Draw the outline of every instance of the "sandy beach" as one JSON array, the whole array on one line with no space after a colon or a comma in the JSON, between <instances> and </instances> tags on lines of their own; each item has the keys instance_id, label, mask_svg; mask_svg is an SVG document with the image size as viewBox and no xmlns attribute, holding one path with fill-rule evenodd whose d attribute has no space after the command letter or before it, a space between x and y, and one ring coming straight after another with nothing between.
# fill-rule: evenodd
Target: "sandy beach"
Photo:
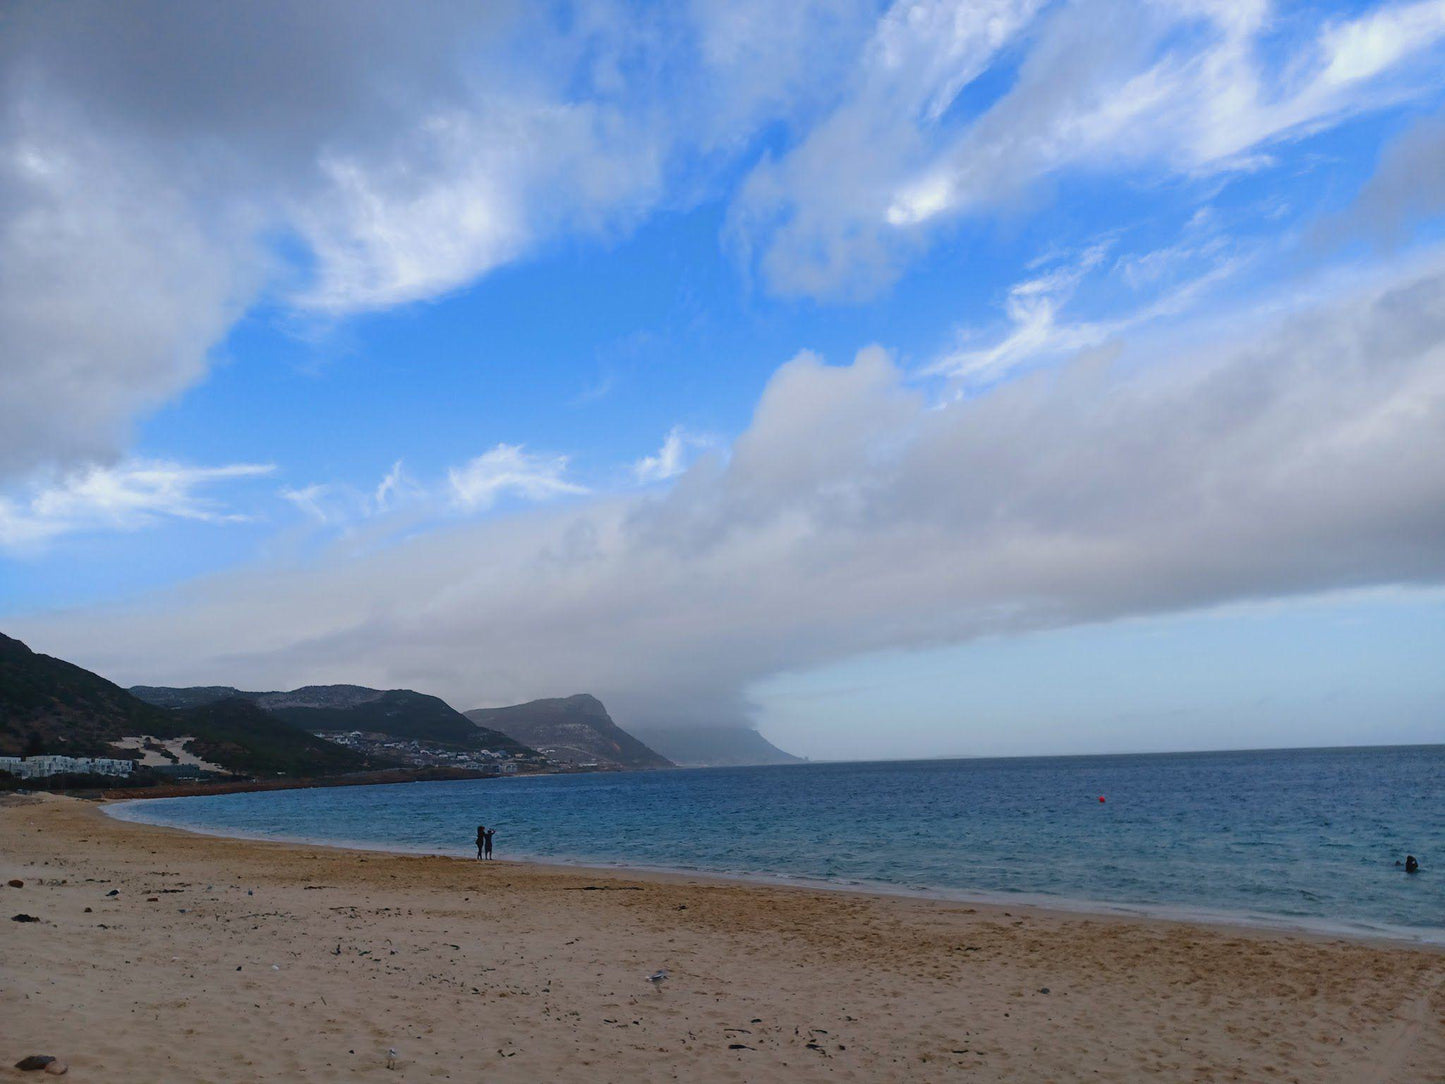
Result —
<instances>
[{"instance_id":1,"label":"sandy beach","mask_svg":"<svg viewBox=\"0 0 1445 1084\"><path fill-rule=\"evenodd\" d=\"M75 1081L421 1080L817 1080L1438 1082L1445 1079L1445 953L1434 949L1227 928L533 865L408 856L221 839L111 820L93 803L50 797L9 798L0 809L0 884L5 907L0 964L1 1078L45 1079L9 1067L30 1053L60 1057Z\"/></svg>"}]
</instances>

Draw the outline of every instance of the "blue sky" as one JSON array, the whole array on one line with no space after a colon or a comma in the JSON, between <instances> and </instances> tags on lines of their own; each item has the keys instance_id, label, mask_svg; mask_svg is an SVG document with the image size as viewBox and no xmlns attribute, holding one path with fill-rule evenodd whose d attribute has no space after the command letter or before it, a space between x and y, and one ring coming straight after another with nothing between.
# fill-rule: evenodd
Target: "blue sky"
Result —
<instances>
[{"instance_id":1,"label":"blue sky","mask_svg":"<svg viewBox=\"0 0 1445 1084\"><path fill-rule=\"evenodd\" d=\"M753 723L792 750L819 757L1087 751L1445 740L1445 507L1445 4L1077 3L716 4L606 4L432 9L426 19L339 3L208 15L158 5L18 6L0 59L0 621L7 632L125 682L288 686L329 680L422 688L465 708L589 689L626 725Z\"/></svg>"}]
</instances>

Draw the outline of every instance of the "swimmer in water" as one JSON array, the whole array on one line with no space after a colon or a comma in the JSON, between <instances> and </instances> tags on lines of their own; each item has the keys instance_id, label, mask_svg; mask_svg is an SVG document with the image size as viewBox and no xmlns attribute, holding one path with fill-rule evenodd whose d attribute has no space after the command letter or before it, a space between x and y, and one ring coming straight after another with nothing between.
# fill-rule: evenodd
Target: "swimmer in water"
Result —
<instances>
[{"instance_id":1,"label":"swimmer in water","mask_svg":"<svg viewBox=\"0 0 1445 1084\"><path fill-rule=\"evenodd\" d=\"M1419 864L1415 856L1411 855L1407 855L1405 861L1405 872L1412 874L1417 872L1419 868Z\"/></svg>"}]
</instances>

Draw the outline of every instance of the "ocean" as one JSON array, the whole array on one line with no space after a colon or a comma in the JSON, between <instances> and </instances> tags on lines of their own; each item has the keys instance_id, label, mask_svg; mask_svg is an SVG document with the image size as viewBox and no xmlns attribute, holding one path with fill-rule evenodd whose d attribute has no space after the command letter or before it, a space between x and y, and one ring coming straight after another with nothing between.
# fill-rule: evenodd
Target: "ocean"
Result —
<instances>
[{"instance_id":1,"label":"ocean","mask_svg":"<svg viewBox=\"0 0 1445 1084\"><path fill-rule=\"evenodd\" d=\"M267 792L130 802L111 810L124 819L230 835L470 856L477 824L495 828L497 857L707 873L869 890L1270 925L1445 943L1445 745L1406 747L883 762L546 776ZM1397 865L1408 852L1420 858L1421 872L1408 876Z\"/></svg>"}]
</instances>

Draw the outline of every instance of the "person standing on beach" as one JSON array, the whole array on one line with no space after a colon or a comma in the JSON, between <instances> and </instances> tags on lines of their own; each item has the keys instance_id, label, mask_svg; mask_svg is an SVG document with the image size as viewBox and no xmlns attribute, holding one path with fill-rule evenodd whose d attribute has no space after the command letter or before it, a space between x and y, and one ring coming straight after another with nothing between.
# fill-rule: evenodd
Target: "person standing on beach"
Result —
<instances>
[{"instance_id":1,"label":"person standing on beach","mask_svg":"<svg viewBox=\"0 0 1445 1084\"><path fill-rule=\"evenodd\" d=\"M492 859L492 842L494 830L486 830L483 834L482 839L485 858L489 860Z\"/></svg>"},{"instance_id":2,"label":"person standing on beach","mask_svg":"<svg viewBox=\"0 0 1445 1084\"><path fill-rule=\"evenodd\" d=\"M484 856L484 849L488 848L489 839L489 835L483 825L479 825L477 829L476 843L477 851L477 859L482 860Z\"/></svg>"}]
</instances>

